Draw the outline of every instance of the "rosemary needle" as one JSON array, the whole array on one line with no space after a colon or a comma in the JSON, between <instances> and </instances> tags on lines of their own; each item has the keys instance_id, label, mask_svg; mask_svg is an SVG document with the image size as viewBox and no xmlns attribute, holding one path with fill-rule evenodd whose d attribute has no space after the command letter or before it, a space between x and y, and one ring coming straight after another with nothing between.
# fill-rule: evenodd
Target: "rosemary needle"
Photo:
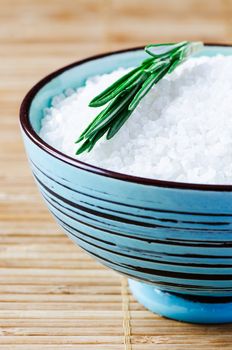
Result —
<instances>
[{"instance_id":1,"label":"rosemary needle","mask_svg":"<svg viewBox=\"0 0 232 350\"><path fill-rule=\"evenodd\" d=\"M175 68L189 57L193 53L201 49L203 45L201 42L192 42L184 41L179 43L152 44L145 47L145 51L150 57L143 61L140 65L129 72L115 82L92 100L89 105L91 107L99 107L108 104L94 119L79 137L76 143L82 142L81 146L77 150L76 154L80 154L86 151L90 152L102 136L106 135L106 139L111 139L120 129L128 119L145 95L149 92L151 88L161 80L166 74L170 74Z\"/></svg>"}]
</instances>

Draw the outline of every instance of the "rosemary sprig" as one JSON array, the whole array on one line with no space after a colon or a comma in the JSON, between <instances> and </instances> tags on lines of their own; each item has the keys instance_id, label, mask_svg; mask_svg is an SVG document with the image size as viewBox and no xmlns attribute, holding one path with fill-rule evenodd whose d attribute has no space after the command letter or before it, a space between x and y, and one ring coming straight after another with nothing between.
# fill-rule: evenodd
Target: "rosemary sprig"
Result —
<instances>
[{"instance_id":1,"label":"rosemary sprig","mask_svg":"<svg viewBox=\"0 0 232 350\"><path fill-rule=\"evenodd\" d=\"M94 107L99 107L107 104L106 108L98 114L80 136L76 143L83 142L75 154L80 154L86 151L89 153L101 137L106 134L106 139L109 140L115 135L127 120L138 105L143 97L149 92L151 88L161 80L166 74L170 74L175 68L189 57L192 53L198 51L204 45L200 42L192 42L184 41L179 43L170 43L151 45L145 46L145 51L150 57L143 61L140 65L123 76L97 96L90 102L89 106Z\"/></svg>"}]
</instances>

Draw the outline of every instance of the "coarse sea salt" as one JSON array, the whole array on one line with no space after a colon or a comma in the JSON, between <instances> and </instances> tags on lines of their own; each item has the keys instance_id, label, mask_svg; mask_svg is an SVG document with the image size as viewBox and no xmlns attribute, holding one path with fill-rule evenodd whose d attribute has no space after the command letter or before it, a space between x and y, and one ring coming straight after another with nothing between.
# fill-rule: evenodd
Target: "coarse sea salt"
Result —
<instances>
[{"instance_id":1,"label":"coarse sea salt","mask_svg":"<svg viewBox=\"0 0 232 350\"><path fill-rule=\"evenodd\" d=\"M232 184L232 56L218 56L210 57L191 58L181 65L171 74L164 77L143 99L128 120L116 135L109 142L103 137L90 153L84 153L76 157L75 153L79 145L74 143L82 132L92 120L104 107L98 108L88 107L90 100L116 80L130 70L121 68L108 74L89 78L84 86L76 90L68 89L62 94L53 98L51 107L45 110L40 135L42 139L55 148L72 157L96 166L122 173L149 178L182 182L216 184Z\"/></svg>"}]
</instances>

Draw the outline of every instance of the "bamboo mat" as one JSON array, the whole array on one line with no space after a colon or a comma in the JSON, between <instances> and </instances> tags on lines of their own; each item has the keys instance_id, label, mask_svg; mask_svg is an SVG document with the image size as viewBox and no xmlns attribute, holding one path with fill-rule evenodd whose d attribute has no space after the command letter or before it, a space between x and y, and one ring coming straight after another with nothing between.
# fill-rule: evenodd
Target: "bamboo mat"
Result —
<instances>
[{"instance_id":1,"label":"bamboo mat","mask_svg":"<svg viewBox=\"0 0 232 350\"><path fill-rule=\"evenodd\" d=\"M67 239L51 218L38 193L28 168L18 127L18 110L21 99L26 92L35 82L46 74L62 66L85 56L113 49L165 40L200 39L211 41L231 42L232 37L231 22L232 0L179 0L159 1L145 0L141 1L131 0L0 0L0 104L1 108L0 127L0 350L37 350L60 349L93 350L102 349L123 350L232 349L232 325L204 326L183 324L162 318L147 311L134 300L128 289L126 279L101 266Z\"/></svg>"}]
</instances>

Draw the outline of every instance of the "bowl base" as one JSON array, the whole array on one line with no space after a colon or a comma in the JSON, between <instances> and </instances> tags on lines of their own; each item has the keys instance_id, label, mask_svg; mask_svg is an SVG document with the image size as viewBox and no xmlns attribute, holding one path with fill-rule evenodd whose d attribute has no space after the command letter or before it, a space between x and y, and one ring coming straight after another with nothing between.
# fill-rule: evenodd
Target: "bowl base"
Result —
<instances>
[{"instance_id":1,"label":"bowl base","mask_svg":"<svg viewBox=\"0 0 232 350\"><path fill-rule=\"evenodd\" d=\"M129 285L132 292L137 301L151 311L165 317L185 322L194 323L228 323L232 322L232 298L222 298L218 297L218 303L215 297L213 302L201 301L205 299L196 300L192 297L189 299L180 294L174 294L157 289L151 285L150 285L129 279Z\"/></svg>"}]
</instances>

